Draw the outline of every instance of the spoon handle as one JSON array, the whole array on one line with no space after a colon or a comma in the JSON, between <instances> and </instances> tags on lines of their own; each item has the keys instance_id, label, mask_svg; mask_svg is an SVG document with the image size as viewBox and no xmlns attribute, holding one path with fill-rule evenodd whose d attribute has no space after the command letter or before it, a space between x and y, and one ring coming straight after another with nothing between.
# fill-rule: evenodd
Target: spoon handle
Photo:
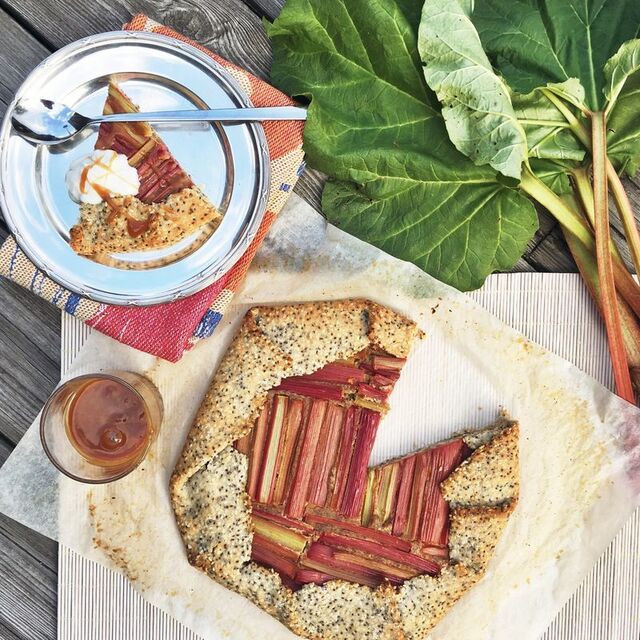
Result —
<instances>
[{"instance_id":1,"label":"spoon handle","mask_svg":"<svg viewBox=\"0 0 640 640\"><path fill-rule=\"evenodd\" d=\"M207 121L230 122L239 121L243 122L252 121L299 120L305 120L307 116L307 110L303 107L285 106L287 107L241 108L228 108L205 110L187 110L152 112L117 113L96 117L91 119L93 123L112 122L133 122L148 121L157 123L166 122L182 122Z\"/></svg>"}]
</instances>

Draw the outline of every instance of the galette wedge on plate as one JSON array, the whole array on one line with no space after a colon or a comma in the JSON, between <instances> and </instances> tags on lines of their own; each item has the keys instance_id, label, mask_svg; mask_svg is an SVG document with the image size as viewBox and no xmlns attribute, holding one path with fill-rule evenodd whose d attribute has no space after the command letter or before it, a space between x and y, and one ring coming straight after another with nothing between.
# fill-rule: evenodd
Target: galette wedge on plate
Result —
<instances>
[{"instance_id":1,"label":"galette wedge on plate","mask_svg":"<svg viewBox=\"0 0 640 640\"><path fill-rule=\"evenodd\" d=\"M367 299L251 308L220 365L198 413L172 477L171 498L189 561L215 580L245 596L301 636L314 639L423 638L465 592L481 579L519 497L518 423L503 418L483 431L466 433L372 468L368 459L389 407L388 400L414 342L423 336L413 321Z\"/></svg>"},{"instance_id":2,"label":"galette wedge on plate","mask_svg":"<svg viewBox=\"0 0 640 640\"><path fill-rule=\"evenodd\" d=\"M101 124L93 157L78 169L79 177L72 171L72 180L80 182L69 186L71 191L77 191L81 201L79 221L70 231L70 245L76 253L88 256L96 256L161 248L175 244L206 225L218 226L222 218L218 210L180 165L153 127L147 122L116 122ZM138 108L112 80L109 85L104 110L105 114L137 112ZM116 170L119 160L126 160L134 171L131 179L126 166ZM134 189L126 189L130 181L135 181ZM110 185L118 185L119 189L111 192Z\"/></svg>"}]
</instances>

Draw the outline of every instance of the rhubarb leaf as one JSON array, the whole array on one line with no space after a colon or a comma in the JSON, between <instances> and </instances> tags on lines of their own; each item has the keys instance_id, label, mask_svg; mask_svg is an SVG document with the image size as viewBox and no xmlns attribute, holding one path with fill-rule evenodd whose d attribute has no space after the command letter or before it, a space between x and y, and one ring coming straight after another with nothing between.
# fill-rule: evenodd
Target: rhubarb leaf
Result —
<instances>
[{"instance_id":1,"label":"rhubarb leaf","mask_svg":"<svg viewBox=\"0 0 640 640\"><path fill-rule=\"evenodd\" d=\"M605 75L608 82L606 94L610 101L608 106L609 114L607 125L607 136L608 156L620 173L624 171L630 176L634 176L640 168L640 108L640 70L637 66L640 62L640 40L634 40L624 44L605 66Z\"/></svg>"},{"instance_id":2,"label":"rhubarb leaf","mask_svg":"<svg viewBox=\"0 0 640 640\"><path fill-rule=\"evenodd\" d=\"M566 118L540 90L535 90L526 95L514 94L512 98L513 107L526 135L529 156L533 158L560 160L570 160L581 163L585 156L585 149L569 128Z\"/></svg>"},{"instance_id":3,"label":"rhubarb leaf","mask_svg":"<svg viewBox=\"0 0 640 640\"><path fill-rule=\"evenodd\" d=\"M456 148L469 157L478 165L488 164L502 174L519 179L521 175L521 166L527 155L527 145L524 132L516 117L509 95L509 90L502 79L494 72L483 48L476 30L463 6L456 0L429 0L424 4L418 35L418 50L424 65L424 73L427 83L435 92L442 105L442 112L449 135Z\"/></svg>"},{"instance_id":4,"label":"rhubarb leaf","mask_svg":"<svg viewBox=\"0 0 640 640\"><path fill-rule=\"evenodd\" d=\"M604 76L607 83L604 91L607 102L606 112L610 112L614 107L617 99L624 87L627 81L632 76L640 69L640 40L634 39L622 44L619 50L609 59L604 67Z\"/></svg>"},{"instance_id":5,"label":"rhubarb leaf","mask_svg":"<svg viewBox=\"0 0 640 640\"><path fill-rule=\"evenodd\" d=\"M545 159L533 158L530 161L531 169L536 176L558 195L563 195L572 191L572 189L568 174L571 168L566 161Z\"/></svg>"},{"instance_id":6,"label":"rhubarb leaf","mask_svg":"<svg viewBox=\"0 0 640 640\"><path fill-rule=\"evenodd\" d=\"M311 98L305 130L305 148L308 163L332 177L323 194L323 210L330 222L399 258L409 260L441 280L465 290L480 286L490 271L509 269L522 253L538 225L534 207L524 195L497 179L496 172L488 166L478 167L451 145L437 99L426 85L416 43L421 7L415 0L353 0L348 3L322 0L288 0L277 20L267 28L275 54L271 80L288 94Z\"/></svg>"},{"instance_id":7,"label":"rhubarb leaf","mask_svg":"<svg viewBox=\"0 0 640 640\"><path fill-rule=\"evenodd\" d=\"M561 83L571 78L577 78L585 91L585 105L592 110L602 108L604 100L604 65L622 43L637 36L640 22L640 3L636 0L476 0L472 19L478 31L485 50L495 66L505 77L512 89L524 94L549 83Z\"/></svg>"}]
</instances>

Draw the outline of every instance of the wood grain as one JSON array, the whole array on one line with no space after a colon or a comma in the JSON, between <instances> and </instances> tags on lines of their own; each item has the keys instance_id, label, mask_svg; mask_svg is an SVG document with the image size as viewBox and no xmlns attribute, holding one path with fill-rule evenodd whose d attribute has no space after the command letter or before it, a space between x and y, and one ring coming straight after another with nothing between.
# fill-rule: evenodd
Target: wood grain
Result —
<instances>
[{"instance_id":1,"label":"wood grain","mask_svg":"<svg viewBox=\"0 0 640 640\"><path fill-rule=\"evenodd\" d=\"M57 545L53 542L3 516L0 516L0 628L8 628L15 636L25 640L43 640L54 639L56 634L57 578Z\"/></svg>"}]
</instances>

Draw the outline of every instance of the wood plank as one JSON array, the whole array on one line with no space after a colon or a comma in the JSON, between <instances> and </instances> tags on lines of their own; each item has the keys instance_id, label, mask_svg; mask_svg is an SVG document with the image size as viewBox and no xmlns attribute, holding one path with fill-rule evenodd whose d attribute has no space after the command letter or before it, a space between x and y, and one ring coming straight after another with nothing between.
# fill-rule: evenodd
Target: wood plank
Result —
<instances>
[{"instance_id":1,"label":"wood plank","mask_svg":"<svg viewBox=\"0 0 640 640\"><path fill-rule=\"evenodd\" d=\"M8 629L11 635L22 640L54 640L56 633L57 579L57 544L1 515L0 516L0 629Z\"/></svg>"},{"instance_id":2,"label":"wood plank","mask_svg":"<svg viewBox=\"0 0 640 640\"><path fill-rule=\"evenodd\" d=\"M4 11L0 10L0 67L3 71L0 75L0 116L4 114L7 104L12 100L16 90L20 85L29 71L51 52L28 33L19 25Z\"/></svg>"},{"instance_id":3,"label":"wood plank","mask_svg":"<svg viewBox=\"0 0 640 640\"><path fill-rule=\"evenodd\" d=\"M32 422L40 409L60 379L60 311L44 300L3 278L0 282L0 322L3 326L2 337L0 341L0 378L4 381L0 388L0 432L15 445Z\"/></svg>"},{"instance_id":4,"label":"wood plank","mask_svg":"<svg viewBox=\"0 0 640 640\"><path fill-rule=\"evenodd\" d=\"M20 19L27 21L37 36L57 48L75 40L99 32L119 29L135 13L144 12L150 17L178 30L234 62L240 64L260 77L266 77L270 64L270 46L259 17L242 0L227 0L216 2L177 0L95 0L91 2L79 2L75 0L60 0L44 2L40 0L3 0Z\"/></svg>"},{"instance_id":5,"label":"wood plank","mask_svg":"<svg viewBox=\"0 0 640 640\"><path fill-rule=\"evenodd\" d=\"M285 0L247 0L247 5L251 7L257 14L271 21L278 16L284 5Z\"/></svg>"},{"instance_id":6,"label":"wood plank","mask_svg":"<svg viewBox=\"0 0 640 640\"><path fill-rule=\"evenodd\" d=\"M0 404L0 466L4 462L17 442L36 416L42 404L59 379L60 312L33 294L4 279L0 279L0 324L3 328L0 337ZM0 516L0 637L9 640L53 640L56 630L57 544L3 516ZM4 113L16 90L30 70L49 54L50 50L33 37L4 11L0 10L0 64L3 70L0 80L0 116ZM0 242L7 236L6 227L0 218Z\"/></svg>"}]
</instances>

